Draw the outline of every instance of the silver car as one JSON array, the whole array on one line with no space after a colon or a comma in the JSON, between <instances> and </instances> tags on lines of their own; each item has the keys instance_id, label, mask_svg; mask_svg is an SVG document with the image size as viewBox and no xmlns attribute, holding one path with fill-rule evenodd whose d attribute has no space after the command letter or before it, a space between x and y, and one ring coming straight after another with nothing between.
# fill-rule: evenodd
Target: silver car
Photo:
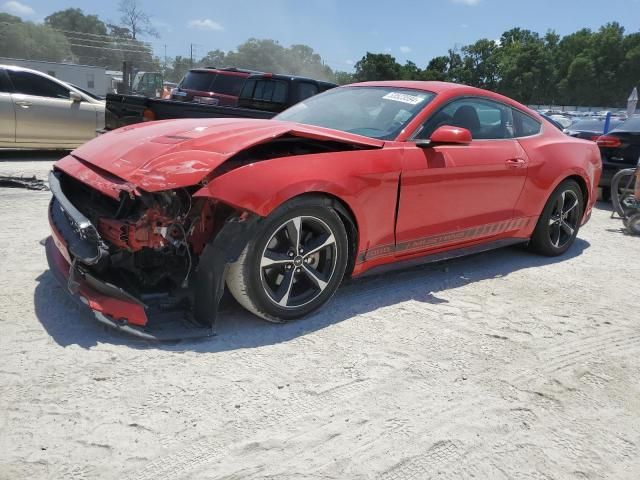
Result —
<instances>
[{"instance_id":1,"label":"silver car","mask_svg":"<svg viewBox=\"0 0 640 480\"><path fill-rule=\"evenodd\" d=\"M74 148L97 135L96 130L104 128L104 120L105 102L89 95L75 87L41 72L15 66L0 65L0 148Z\"/></svg>"}]
</instances>

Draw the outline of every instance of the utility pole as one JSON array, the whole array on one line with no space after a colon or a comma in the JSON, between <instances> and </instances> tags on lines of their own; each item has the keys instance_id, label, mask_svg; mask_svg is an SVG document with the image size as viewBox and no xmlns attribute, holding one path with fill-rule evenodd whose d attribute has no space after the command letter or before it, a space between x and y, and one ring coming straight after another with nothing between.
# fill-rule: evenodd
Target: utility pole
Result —
<instances>
[{"instance_id":1,"label":"utility pole","mask_svg":"<svg viewBox=\"0 0 640 480\"><path fill-rule=\"evenodd\" d=\"M193 68L193 43L191 43L190 46L190 68Z\"/></svg>"},{"instance_id":2,"label":"utility pole","mask_svg":"<svg viewBox=\"0 0 640 480\"><path fill-rule=\"evenodd\" d=\"M163 72L163 76L166 72L167 58L167 46L168 45L164 44L164 57Z\"/></svg>"}]
</instances>

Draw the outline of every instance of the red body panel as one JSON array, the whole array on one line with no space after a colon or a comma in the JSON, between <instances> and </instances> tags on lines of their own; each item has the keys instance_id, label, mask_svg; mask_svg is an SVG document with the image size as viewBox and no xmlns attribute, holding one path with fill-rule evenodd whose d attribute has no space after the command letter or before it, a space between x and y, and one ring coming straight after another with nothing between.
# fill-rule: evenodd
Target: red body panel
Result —
<instances>
[{"instance_id":1,"label":"red body panel","mask_svg":"<svg viewBox=\"0 0 640 480\"><path fill-rule=\"evenodd\" d=\"M435 97L407 126L394 141L383 141L323 128L271 120L215 119L186 119L147 123L118 129L92 140L56 164L57 168L115 198L121 190L157 191L200 185L196 197L207 197L265 217L290 198L307 193L320 192L336 198L351 211L358 229L358 256L353 274L358 275L373 267L399 260L505 238L528 239L549 196L559 183L568 177L575 177L587 191L588 198L583 221L589 218L602 166L597 146L593 143L566 136L533 111L503 96L470 87L438 82L371 82L366 85L421 89L436 93ZM470 145L436 146L424 149L407 140L427 118L451 99L465 96L488 98L527 112L543 125L541 133L528 138L496 140L474 140ZM238 153L250 147L286 135L347 143L357 148L344 151L281 157L250 163L217 176L210 176L214 169Z\"/></svg>"}]
</instances>

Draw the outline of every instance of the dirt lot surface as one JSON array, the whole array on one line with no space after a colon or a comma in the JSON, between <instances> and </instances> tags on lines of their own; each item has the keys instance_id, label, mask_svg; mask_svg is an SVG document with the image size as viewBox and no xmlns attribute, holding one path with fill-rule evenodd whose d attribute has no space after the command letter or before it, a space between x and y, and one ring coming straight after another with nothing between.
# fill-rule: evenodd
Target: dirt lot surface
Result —
<instances>
[{"instance_id":1,"label":"dirt lot surface","mask_svg":"<svg viewBox=\"0 0 640 480\"><path fill-rule=\"evenodd\" d=\"M136 340L99 327L86 312L73 304L48 271L40 241L48 235L46 215L48 193L3 188L0 192L0 473L1 479L306 479L370 479L401 480L434 478L517 479L640 479L640 329L637 294L640 283L640 239L622 234L620 220L611 220L606 205L600 205L568 255L557 259L540 258L516 248L346 283L320 315L286 325L264 324L228 300L216 339L160 345ZM43 176L51 162L0 162L0 173L24 171Z\"/></svg>"}]
</instances>

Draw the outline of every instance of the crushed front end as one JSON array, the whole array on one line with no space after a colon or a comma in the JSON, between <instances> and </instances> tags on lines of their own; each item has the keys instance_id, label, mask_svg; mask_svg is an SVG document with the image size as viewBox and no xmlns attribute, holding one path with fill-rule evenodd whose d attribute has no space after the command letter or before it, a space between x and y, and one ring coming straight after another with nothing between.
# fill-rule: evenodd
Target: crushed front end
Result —
<instances>
[{"instance_id":1,"label":"crushed front end","mask_svg":"<svg viewBox=\"0 0 640 480\"><path fill-rule=\"evenodd\" d=\"M67 157L65 170L56 167L50 174L49 181L53 196L49 208L49 219L53 234L46 242L47 257L51 270L75 298L90 308L98 321L144 338L163 340L209 336L214 334L218 305L224 289L224 274L227 265L238 257L248 241L259 218L246 212L241 212L209 198L194 197L196 186L151 193L132 187L121 180L71 157Z\"/></svg>"}]
</instances>

